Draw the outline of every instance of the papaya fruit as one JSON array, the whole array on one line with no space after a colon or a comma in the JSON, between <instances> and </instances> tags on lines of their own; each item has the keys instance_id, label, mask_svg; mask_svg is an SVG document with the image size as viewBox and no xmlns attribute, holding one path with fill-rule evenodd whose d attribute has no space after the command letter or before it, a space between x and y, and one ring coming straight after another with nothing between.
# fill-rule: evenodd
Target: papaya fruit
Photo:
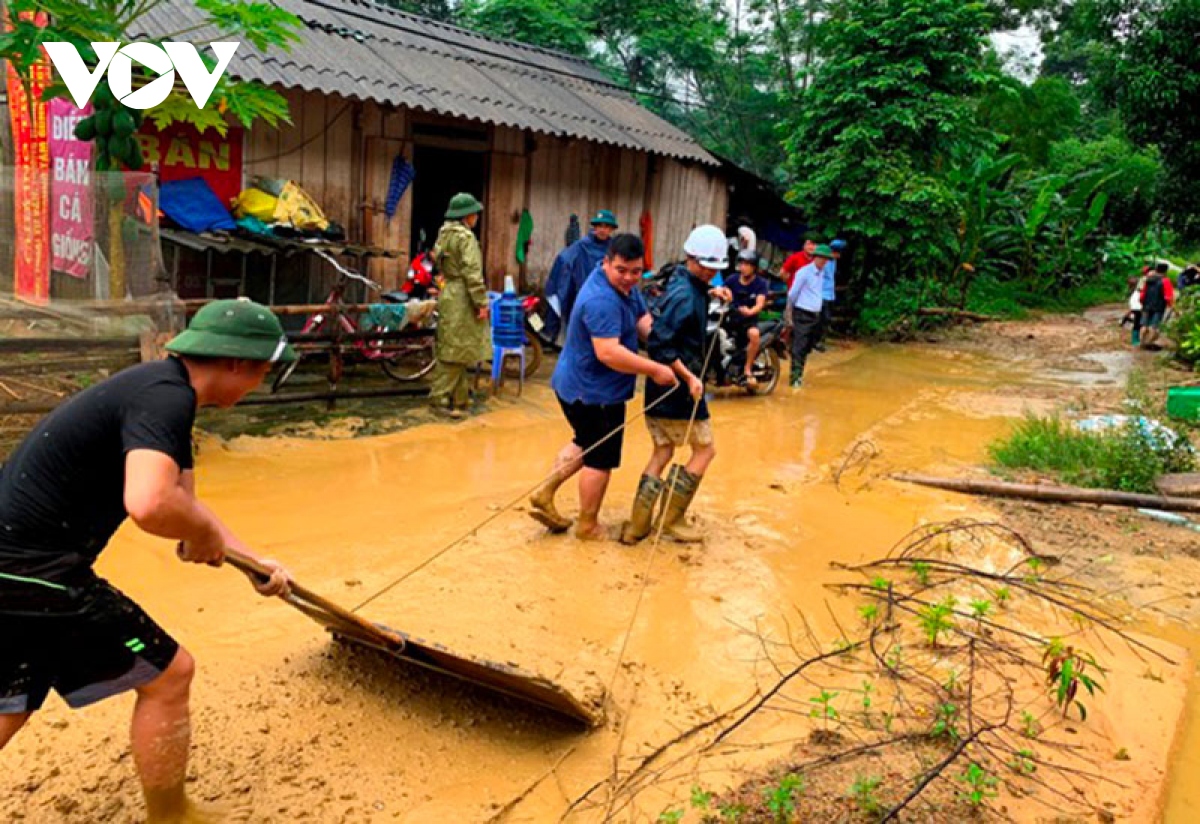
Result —
<instances>
[{"instance_id":1,"label":"papaya fruit","mask_svg":"<svg viewBox=\"0 0 1200 824\"><path fill-rule=\"evenodd\" d=\"M105 157L109 156L109 140L108 136L101 134L97 134L94 141L95 150L98 156Z\"/></svg>"},{"instance_id":2,"label":"papaya fruit","mask_svg":"<svg viewBox=\"0 0 1200 824\"><path fill-rule=\"evenodd\" d=\"M95 128L97 136L108 136L112 134L112 128L113 112L108 109L97 109L93 116L95 120Z\"/></svg>"},{"instance_id":3,"label":"papaya fruit","mask_svg":"<svg viewBox=\"0 0 1200 824\"><path fill-rule=\"evenodd\" d=\"M136 127L133 118L128 109L122 108L115 111L112 120L112 130L115 135L126 137L132 134Z\"/></svg>"},{"instance_id":4,"label":"papaya fruit","mask_svg":"<svg viewBox=\"0 0 1200 824\"><path fill-rule=\"evenodd\" d=\"M94 118L91 115L82 119L77 122L74 130L74 134L76 138L82 141L91 141L96 135Z\"/></svg>"},{"instance_id":5,"label":"papaya fruit","mask_svg":"<svg viewBox=\"0 0 1200 824\"><path fill-rule=\"evenodd\" d=\"M132 171L140 171L145 164L144 158L139 144L134 140L132 150L128 156L128 161L127 166Z\"/></svg>"}]
</instances>

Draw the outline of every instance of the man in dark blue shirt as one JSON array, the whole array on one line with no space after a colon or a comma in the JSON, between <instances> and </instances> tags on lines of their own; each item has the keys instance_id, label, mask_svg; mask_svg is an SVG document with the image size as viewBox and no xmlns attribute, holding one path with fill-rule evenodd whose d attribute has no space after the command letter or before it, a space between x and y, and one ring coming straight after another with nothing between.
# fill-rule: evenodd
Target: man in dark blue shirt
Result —
<instances>
[{"instance_id":1,"label":"man in dark blue shirt","mask_svg":"<svg viewBox=\"0 0 1200 824\"><path fill-rule=\"evenodd\" d=\"M555 507L554 496L559 486L580 470L580 512L575 535L586 540L606 537L597 520L612 470L620 465L626 402L634 395L637 374L647 375L655 384L671 388L678 382L670 368L637 354L639 339L650 335L651 317L637 286L644 268L644 248L640 239L628 233L614 237L602 262L590 275L580 291L569 322L564 348L552 377L552 386L575 436L557 455L552 475L531 495L531 515L554 532L565 532L571 524Z\"/></svg>"},{"instance_id":2,"label":"man in dark blue shirt","mask_svg":"<svg viewBox=\"0 0 1200 824\"><path fill-rule=\"evenodd\" d=\"M668 366L688 387L689 393L666 391L648 381L645 395L646 421L655 447L640 482L631 517L622 532L622 542L634 543L651 533L653 505L661 493L664 499L662 533L681 542L698 542L701 536L685 524L683 519L704 473L716 454L707 406L704 400L703 371L708 350L706 344L707 310L710 294L728 302L731 296L727 288L710 289L711 282L727 265L728 246L723 232L715 226L703 225L694 229L683 246L687 261L676 266L669 276L660 309L654 322L647 348L652 359ZM677 447L687 444L693 449L687 466L673 466L665 485L660 476L671 460Z\"/></svg>"},{"instance_id":3,"label":"man in dark blue shirt","mask_svg":"<svg viewBox=\"0 0 1200 824\"><path fill-rule=\"evenodd\" d=\"M738 253L738 274L726 283L731 295L730 307L726 319L726 328L734 336L738 346L745 348L744 382L750 389L758 385L751 369L759 352L761 336L757 323L760 315L766 305L769 289L766 279L758 275L758 258L755 250L745 249Z\"/></svg>"},{"instance_id":4,"label":"man in dark blue shirt","mask_svg":"<svg viewBox=\"0 0 1200 824\"><path fill-rule=\"evenodd\" d=\"M579 239L559 253L553 264L544 289L547 300L554 312L547 316L545 333L552 341L557 339L560 329L565 333L569 326L569 320L580 291L590 275L605 257L612 236L618 226L616 217L610 210L601 209L590 219L591 229L588 235Z\"/></svg>"}]
</instances>

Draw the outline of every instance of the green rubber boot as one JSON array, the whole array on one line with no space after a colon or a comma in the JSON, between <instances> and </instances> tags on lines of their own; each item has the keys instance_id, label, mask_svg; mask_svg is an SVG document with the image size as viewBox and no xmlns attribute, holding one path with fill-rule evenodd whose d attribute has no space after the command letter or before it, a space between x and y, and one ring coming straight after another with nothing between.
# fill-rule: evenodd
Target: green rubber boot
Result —
<instances>
[{"instance_id":1,"label":"green rubber boot","mask_svg":"<svg viewBox=\"0 0 1200 824\"><path fill-rule=\"evenodd\" d=\"M664 485L659 478L649 475L643 475L640 480L633 504L630 520L624 524L620 538L621 542L627 544L635 544L649 535L653 521L654 509Z\"/></svg>"},{"instance_id":2,"label":"green rubber boot","mask_svg":"<svg viewBox=\"0 0 1200 824\"><path fill-rule=\"evenodd\" d=\"M673 465L669 473L666 487L662 493L664 501L664 535L682 543L698 543L702 541L702 534L694 528L687 525L683 518L695 495L702 477L692 474L681 465Z\"/></svg>"}]
</instances>

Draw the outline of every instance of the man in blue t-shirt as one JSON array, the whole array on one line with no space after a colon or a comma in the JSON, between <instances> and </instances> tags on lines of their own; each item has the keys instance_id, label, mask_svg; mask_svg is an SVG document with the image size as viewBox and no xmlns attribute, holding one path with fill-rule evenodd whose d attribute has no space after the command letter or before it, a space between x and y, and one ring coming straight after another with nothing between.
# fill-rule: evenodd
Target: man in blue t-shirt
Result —
<instances>
[{"instance_id":1,"label":"man in blue t-shirt","mask_svg":"<svg viewBox=\"0 0 1200 824\"><path fill-rule=\"evenodd\" d=\"M574 534L583 540L607 537L597 521L612 470L620 465L626 402L634 395L637 375L645 375L660 386L673 387L678 383L672 369L638 354L638 341L649 336L652 318L637 286L644 270L644 248L640 239L630 233L614 236L600 265L591 273L579 292L568 323L565 344L550 382L575 436L558 454L552 474L532 493L530 515L556 533L568 530L571 522L557 511L553 500L558 487L580 470L580 513Z\"/></svg>"},{"instance_id":2,"label":"man in blue t-shirt","mask_svg":"<svg viewBox=\"0 0 1200 824\"><path fill-rule=\"evenodd\" d=\"M769 290L768 282L758 274L758 258L755 250L745 249L738 253L737 264L737 275L729 279L726 285L732 297L725 324L730 333L734 335L737 345L746 349L744 372L744 383L751 388L757 387L757 382L753 375L752 367L759 352L761 337L758 322L760 314L765 307Z\"/></svg>"}]
</instances>

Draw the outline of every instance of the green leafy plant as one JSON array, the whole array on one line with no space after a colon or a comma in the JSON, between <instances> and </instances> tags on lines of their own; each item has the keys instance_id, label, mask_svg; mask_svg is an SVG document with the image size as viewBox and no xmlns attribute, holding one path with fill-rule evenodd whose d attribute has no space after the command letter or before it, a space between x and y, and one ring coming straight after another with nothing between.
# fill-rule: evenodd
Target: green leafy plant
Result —
<instances>
[{"instance_id":1,"label":"green leafy plant","mask_svg":"<svg viewBox=\"0 0 1200 824\"><path fill-rule=\"evenodd\" d=\"M1014 754L1008 765L1013 771L1021 775L1031 775L1037 771L1036 757L1033 751L1029 749L1021 749Z\"/></svg>"},{"instance_id":2,"label":"green leafy plant","mask_svg":"<svg viewBox=\"0 0 1200 824\"><path fill-rule=\"evenodd\" d=\"M1059 639L1053 639L1047 645L1042 658L1047 677L1047 684L1056 703L1065 718L1073 705L1078 712L1081 720L1086 721L1087 713L1086 707L1078 697L1081 685L1093 698L1097 691L1103 691L1102 687L1090 673L1089 668L1102 675L1105 671L1098 665L1092 655L1065 644Z\"/></svg>"},{"instance_id":3,"label":"green leafy plant","mask_svg":"<svg viewBox=\"0 0 1200 824\"><path fill-rule=\"evenodd\" d=\"M874 816L882 811L882 805L878 796L878 791L883 782L881 777L875 776L858 776L852 785L849 794L861 812L869 816Z\"/></svg>"},{"instance_id":4,"label":"green leafy plant","mask_svg":"<svg viewBox=\"0 0 1200 824\"><path fill-rule=\"evenodd\" d=\"M746 814L748 810L745 804L739 803L729 802L718 805L718 813L722 821L734 824L740 821Z\"/></svg>"},{"instance_id":5,"label":"green leafy plant","mask_svg":"<svg viewBox=\"0 0 1200 824\"><path fill-rule=\"evenodd\" d=\"M763 789L763 794L766 805L776 822L787 822L794 816L798 800L804 790L804 781L801 775L794 773L788 773L780 779L777 785Z\"/></svg>"},{"instance_id":6,"label":"green leafy plant","mask_svg":"<svg viewBox=\"0 0 1200 824\"><path fill-rule=\"evenodd\" d=\"M691 789L691 793L690 800L692 808L700 810L706 810L710 807L713 797L712 793L704 790L698 785L694 785Z\"/></svg>"},{"instance_id":7,"label":"green leafy plant","mask_svg":"<svg viewBox=\"0 0 1200 824\"><path fill-rule=\"evenodd\" d=\"M1073 423L1057 417L1040 417L1031 415L1016 425L1009 435L993 443L989 448L992 459L998 466L1010 469L1029 469L1056 474L1065 483L1084 487L1107 488L1130 492L1154 493L1156 477L1165 472L1188 472L1195 466L1195 456L1186 437L1168 435L1142 427L1133 416L1126 424L1097 431L1082 431ZM1036 575L1040 569L1030 563L1030 574Z\"/></svg>"},{"instance_id":8,"label":"green leafy plant","mask_svg":"<svg viewBox=\"0 0 1200 824\"><path fill-rule=\"evenodd\" d=\"M1035 741L1039 737L1041 730L1041 726L1038 720L1031 712L1024 710L1021 714L1021 733L1024 737Z\"/></svg>"},{"instance_id":9,"label":"green leafy plant","mask_svg":"<svg viewBox=\"0 0 1200 824\"><path fill-rule=\"evenodd\" d=\"M680 809L674 809L670 810L666 810L660 813L657 819L658 824L679 824L682 820L685 814L684 810Z\"/></svg>"},{"instance_id":10,"label":"green leafy plant","mask_svg":"<svg viewBox=\"0 0 1200 824\"><path fill-rule=\"evenodd\" d=\"M809 699L809 702L816 705L810 711L810 717L822 719L827 727L830 721L837 721L840 717L836 708L832 706L832 702L839 694L822 689L819 694Z\"/></svg>"},{"instance_id":11,"label":"green leafy plant","mask_svg":"<svg viewBox=\"0 0 1200 824\"><path fill-rule=\"evenodd\" d=\"M891 581L881 576L875 576L871 581L870 586L877 591L888 591L891 587Z\"/></svg>"},{"instance_id":12,"label":"green leafy plant","mask_svg":"<svg viewBox=\"0 0 1200 824\"><path fill-rule=\"evenodd\" d=\"M944 702L937 707L933 724L930 730L930 736L934 738L946 738L953 742L957 742L961 737L958 727L960 712L958 706L949 702Z\"/></svg>"},{"instance_id":13,"label":"green leafy plant","mask_svg":"<svg viewBox=\"0 0 1200 824\"><path fill-rule=\"evenodd\" d=\"M959 675L959 671L953 668L949 673L943 687L949 695L956 695L960 692Z\"/></svg>"},{"instance_id":14,"label":"green leafy plant","mask_svg":"<svg viewBox=\"0 0 1200 824\"><path fill-rule=\"evenodd\" d=\"M930 566L928 562L918 561L912 564L911 568L919 584L924 587L929 585L930 581Z\"/></svg>"},{"instance_id":15,"label":"green leafy plant","mask_svg":"<svg viewBox=\"0 0 1200 824\"><path fill-rule=\"evenodd\" d=\"M872 697L874 690L874 686L872 682L863 680L862 685L862 705L864 714L869 714L873 702Z\"/></svg>"},{"instance_id":16,"label":"green leafy plant","mask_svg":"<svg viewBox=\"0 0 1200 824\"><path fill-rule=\"evenodd\" d=\"M958 795L974 808L979 808L985 805L988 800L997 796L996 786L1000 780L976 762L972 761L957 779L965 785L965 790Z\"/></svg>"},{"instance_id":17,"label":"green leafy plant","mask_svg":"<svg viewBox=\"0 0 1200 824\"><path fill-rule=\"evenodd\" d=\"M986 599L971 600L970 605L973 617L977 619L982 619L986 617L990 611L993 605L991 601Z\"/></svg>"},{"instance_id":18,"label":"green leafy plant","mask_svg":"<svg viewBox=\"0 0 1200 824\"><path fill-rule=\"evenodd\" d=\"M954 629L953 615L956 602L953 597L949 597L938 603L925 605L918 612L918 620L923 633L930 647L937 648L940 636Z\"/></svg>"},{"instance_id":19,"label":"green leafy plant","mask_svg":"<svg viewBox=\"0 0 1200 824\"><path fill-rule=\"evenodd\" d=\"M877 620L879 612L877 603L871 603L858 606L858 612L863 622L869 625L874 623Z\"/></svg>"},{"instance_id":20,"label":"green leafy plant","mask_svg":"<svg viewBox=\"0 0 1200 824\"><path fill-rule=\"evenodd\" d=\"M1003 586L996 589L993 594L997 604L1002 607L1006 606L1011 598L1011 592L1009 586Z\"/></svg>"}]
</instances>

